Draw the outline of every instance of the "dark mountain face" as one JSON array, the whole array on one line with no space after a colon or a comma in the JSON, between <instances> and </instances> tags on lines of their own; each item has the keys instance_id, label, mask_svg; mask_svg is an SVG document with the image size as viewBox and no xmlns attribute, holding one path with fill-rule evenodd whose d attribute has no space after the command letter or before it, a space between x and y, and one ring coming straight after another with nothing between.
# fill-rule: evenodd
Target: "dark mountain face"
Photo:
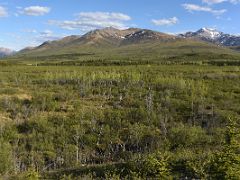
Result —
<instances>
[{"instance_id":1,"label":"dark mountain face","mask_svg":"<svg viewBox=\"0 0 240 180\"><path fill-rule=\"evenodd\" d=\"M208 42L214 43L218 45L227 46L240 46L240 36L233 35L227 34L223 34L225 33L216 30L216 29L207 28L203 28L195 32L188 32L184 34L180 34L179 37L185 38L189 38L198 39Z\"/></svg>"},{"instance_id":2,"label":"dark mountain face","mask_svg":"<svg viewBox=\"0 0 240 180\"><path fill-rule=\"evenodd\" d=\"M227 46L240 46L240 36L236 36L227 34L223 34L218 40L220 44Z\"/></svg>"}]
</instances>

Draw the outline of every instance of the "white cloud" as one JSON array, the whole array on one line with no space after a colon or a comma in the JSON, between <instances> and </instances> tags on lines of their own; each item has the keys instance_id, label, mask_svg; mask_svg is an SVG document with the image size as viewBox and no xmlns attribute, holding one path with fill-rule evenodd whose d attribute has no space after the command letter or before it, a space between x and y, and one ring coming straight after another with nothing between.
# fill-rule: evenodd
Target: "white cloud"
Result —
<instances>
[{"instance_id":1,"label":"white cloud","mask_svg":"<svg viewBox=\"0 0 240 180\"><path fill-rule=\"evenodd\" d=\"M49 7L35 6L29 6L31 7L27 7L22 10L21 13L26 15L33 16L41 16L46 14L50 12L51 9Z\"/></svg>"},{"instance_id":2,"label":"white cloud","mask_svg":"<svg viewBox=\"0 0 240 180\"><path fill-rule=\"evenodd\" d=\"M44 30L46 31L39 32L39 34L35 37L35 41L38 42L51 41L56 40L62 37L63 36L56 35L52 32L54 31L48 30Z\"/></svg>"},{"instance_id":3,"label":"white cloud","mask_svg":"<svg viewBox=\"0 0 240 180\"><path fill-rule=\"evenodd\" d=\"M240 0L202 0L203 3L206 3L210 5L215 4L217 4L225 2L229 2L235 4L240 2Z\"/></svg>"},{"instance_id":4,"label":"white cloud","mask_svg":"<svg viewBox=\"0 0 240 180\"><path fill-rule=\"evenodd\" d=\"M72 30L77 29L78 29L84 32L87 31L94 29L108 27L113 27L121 29L127 28L127 25L124 23L131 20L131 17L125 14L112 12L113 13L107 12L82 12L78 14L77 14L75 20L71 20L59 21L51 20L50 19L49 24L54 25L56 25L64 29Z\"/></svg>"},{"instance_id":5,"label":"white cloud","mask_svg":"<svg viewBox=\"0 0 240 180\"><path fill-rule=\"evenodd\" d=\"M226 12L228 10L224 9L216 10L211 8L211 7L204 6L200 6L195 4L184 4L182 5L187 11L192 12L196 11L201 12L208 12L214 14L212 15L216 15L218 16Z\"/></svg>"},{"instance_id":6,"label":"white cloud","mask_svg":"<svg viewBox=\"0 0 240 180\"><path fill-rule=\"evenodd\" d=\"M0 17L4 17L8 16L8 12L7 11L4 7L0 6Z\"/></svg>"},{"instance_id":7,"label":"white cloud","mask_svg":"<svg viewBox=\"0 0 240 180\"><path fill-rule=\"evenodd\" d=\"M152 23L158 26L164 26L168 25L166 26L177 24L179 21L177 17L172 17L174 18L164 19L157 19L159 20L154 19L153 18Z\"/></svg>"},{"instance_id":8,"label":"white cloud","mask_svg":"<svg viewBox=\"0 0 240 180\"><path fill-rule=\"evenodd\" d=\"M221 3L226 1L228 0L202 0L203 3L212 4L216 4Z\"/></svg>"},{"instance_id":9,"label":"white cloud","mask_svg":"<svg viewBox=\"0 0 240 180\"><path fill-rule=\"evenodd\" d=\"M33 29L24 29L23 32L29 33L33 33L32 34L39 32L37 30Z\"/></svg>"}]
</instances>

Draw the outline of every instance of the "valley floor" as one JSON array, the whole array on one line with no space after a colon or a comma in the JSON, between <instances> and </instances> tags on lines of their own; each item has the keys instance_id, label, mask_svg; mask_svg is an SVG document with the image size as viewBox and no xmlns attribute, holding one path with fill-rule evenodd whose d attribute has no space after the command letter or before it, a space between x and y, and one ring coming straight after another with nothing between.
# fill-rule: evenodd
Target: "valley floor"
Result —
<instances>
[{"instance_id":1,"label":"valley floor","mask_svg":"<svg viewBox=\"0 0 240 180\"><path fill-rule=\"evenodd\" d=\"M239 138L240 112L240 66L184 65L143 65L121 66L52 66L0 65L0 177L24 179L30 178L75 179L82 177L91 179L98 178L114 179L121 178L140 178L179 179L183 178L208 179L240 179Z\"/></svg>"}]
</instances>

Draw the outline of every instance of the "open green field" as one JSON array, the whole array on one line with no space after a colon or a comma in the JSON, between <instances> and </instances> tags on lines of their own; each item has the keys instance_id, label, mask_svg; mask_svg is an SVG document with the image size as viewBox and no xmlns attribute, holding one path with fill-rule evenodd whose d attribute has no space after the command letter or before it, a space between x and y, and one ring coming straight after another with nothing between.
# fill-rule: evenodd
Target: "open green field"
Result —
<instances>
[{"instance_id":1,"label":"open green field","mask_svg":"<svg viewBox=\"0 0 240 180\"><path fill-rule=\"evenodd\" d=\"M56 66L52 64L36 66L32 64L11 64L1 63L0 69L0 174L9 179L13 178L24 179L32 178L59 179L80 179L78 177L115 179L120 178L140 178L153 177L163 179L179 178L216 179L223 177L239 177L239 172L235 171L238 156L234 148L239 145L235 139L239 138L238 134L240 121L240 66L216 66L208 64L202 65L160 65L154 64L118 66L113 65L105 66Z\"/></svg>"}]
</instances>

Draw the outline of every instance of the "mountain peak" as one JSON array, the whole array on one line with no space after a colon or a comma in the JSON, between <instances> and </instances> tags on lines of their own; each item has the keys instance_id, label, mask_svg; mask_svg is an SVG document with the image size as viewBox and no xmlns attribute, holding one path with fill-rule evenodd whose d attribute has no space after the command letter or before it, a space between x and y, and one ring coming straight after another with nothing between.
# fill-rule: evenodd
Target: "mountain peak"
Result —
<instances>
[{"instance_id":1,"label":"mountain peak","mask_svg":"<svg viewBox=\"0 0 240 180\"><path fill-rule=\"evenodd\" d=\"M209 28L203 27L205 28L202 28L196 32L199 36L201 36L205 38L208 38L213 40L220 37L223 33L213 28Z\"/></svg>"},{"instance_id":2,"label":"mountain peak","mask_svg":"<svg viewBox=\"0 0 240 180\"><path fill-rule=\"evenodd\" d=\"M190 38L199 39L204 41L213 43L218 45L229 46L240 46L240 36L230 35L231 34L226 34L213 28L208 28L204 27L206 28L202 28L195 32L188 32L184 34L180 34L179 36L185 38Z\"/></svg>"},{"instance_id":3,"label":"mountain peak","mask_svg":"<svg viewBox=\"0 0 240 180\"><path fill-rule=\"evenodd\" d=\"M120 31L119 29L112 27L105 27L107 28L97 29L90 31L84 35L98 34L107 33L109 34L110 33L114 33Z\"/></svg>"},{"instance_id":4,"label":"mountain peak","mask_svg":"<svg viewBox=\"0 0 240 180\"><path fill-rule=\"evenodd\" d=\"M111 26L109 27L104 28L101 30L108 31L118 31L120 30Z\"/></svg>"},{"instance_id":5,"label":"mountain peak","mask_svg":"<svg viewBox=\"0 0 240 180\"><path fill-rule=\"evenodd\" d=\"M147 41L152 40L152 41L162 39L168 38L171 36L162 33L150 30L144 29L134 28L130 28L122 30L111 27L106 27L108 28L94 30L82 36L81 40L84 40L85 43L92 44L100 44L103 42L112 45L118 46L122 44L129 44Z\"/></svg>"}]
</instances>

